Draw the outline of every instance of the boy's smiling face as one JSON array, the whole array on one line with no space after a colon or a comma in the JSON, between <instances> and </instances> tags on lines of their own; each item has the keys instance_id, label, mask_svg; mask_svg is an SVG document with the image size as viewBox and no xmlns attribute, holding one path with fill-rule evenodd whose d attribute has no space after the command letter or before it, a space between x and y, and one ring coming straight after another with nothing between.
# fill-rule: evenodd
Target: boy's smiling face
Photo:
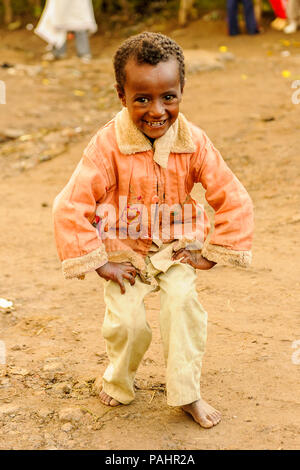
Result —
<instances>
[{"instance_id":1,"label":"boy's smiling face","mask_svg":"<svg viewBox=\"0 0 300 470\"><path fill-rule=\"evenodd\" d=\"M179 106L182 96L182 90L180 82L179 67L177 60L172 58L165 62L160 62L156 65L152 65L145 63L139 64L133 59L129 59L125 67L126 79L123 91L117 84L117 89L118 95L123 105L127 107L132 120L139 130L152 139L156 139L164 135L176 120L179 112Z\"/></svg>"}]
</instances>

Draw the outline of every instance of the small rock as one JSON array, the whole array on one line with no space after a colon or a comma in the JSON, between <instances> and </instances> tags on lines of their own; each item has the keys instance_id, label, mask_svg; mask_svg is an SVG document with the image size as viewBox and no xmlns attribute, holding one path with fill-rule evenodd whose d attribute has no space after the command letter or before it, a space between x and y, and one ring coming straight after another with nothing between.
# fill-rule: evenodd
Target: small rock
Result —
<instances>
[{"instance_id":1,"label":"small rock","mask_svg":"<svg viewBox=\"0 0 300 470\"><path fill-rule=\"evenodd\" d=\"M16 70L22 72L26 73L29 77L33 77L41 73L43 69L42 66L38 65L31 65L21 64L17 64L15 67Z\"/></svg>"},{"instance_id":2,"label":"small rock","mask_svg":"<svg viewBox=\"0 0 300 470\"><path fill-rule=\"evenodd\" d=\"M9 378L5 377L1 378L0 379L0 388L8 388L10 386L10 382Z\"/></svg>"},{"instance_id":3,"label":"small rock","mask_svg":"<svg viewBox=\"0 0 300 470\"><path fill-rule=\"evenodd\" d=\"M62 364L63 363L54 362L52 363L48 363L44 365L43 370L45 372L63 372L64 368Z\"/></svg>"},{"instance_id":4,"label":"small rock","mask_svg":"<svg viewBox=\"0 0 300 470\"><path fill-rule=\"evenodd\" d=\"M191 74L200 72L224 69L224 61L220 60L219 55L203 50L198 50L200 49L195 50L189 49L191 50L185 50L186 63L187 73L191 73Z\"/></svg>"},{"instance_id":5,"label":"small rock","mask_svg":"<svg viewBox=\"0 0 300 470\"><path fill-rule=\"evenodd\" d=\"M105 423L98 421L94 423L92 427L93 432L94 431L97 431L101 429L103 429L101 428L105 425L103 424Z\"/></svg>"},{"instance_id":6,"label":"small rock","mask_svg":"<svg viewBox=\"0 0 300 470\"><path fill-rule=\"evenodd\" d=\"M288 223L292 224L296 224L296 223L300 222L300 215L296 215L298 214L295 215L290 219Z\"/></svg>"},{"instance_id":7,"label":"small rock","mask_svg":"<svg viewBox=\"0 0 300 470\"><path fill-rule=\"evenodd\" d=\"M43 155L39 157L39 161L41 162L45 162L50 160L53 158L49 155Z\"/></svg>"},{"instance_id":8,"label":"small rock","mask_svg":"<svg viewBox=\"0 0 300 470\"><path fill-rule=\"evenodd\" d=\"M15 367L11 367L9 371L11 375L18 375L25 376L30 374L30 372L26 369Z\"/></svg>"},{"instance_id":9,"label":"small rock","mask_svg":"<svg viewBox=\"0 0 300 470\"><path fill-rule=\"evenodd\" d=\"M0 408L0 419L6 416L10 416L13 417L20 412L20 407L16 405L8 404L6 405L1 405Z\"/></svg>"},{"instance_id":10,"label":"small rock","mask_svg":"<svg viewBox=\"0 0 300 470\"><path fill-rule=\"evenodd\" d=\"M50 419L53 416L54 412L54 411L48 408L42 408L37 411L38 416L44 420Z\"/></svg>"},{"instance_id":11,"label":"small rock","mask_svg":"<svg viewBox=\"0 0 300 470\"><path fill-rule=\"evenodd\" d=\"M76 445L76 444L75 440L71 439L68 441L68 444L69 448L73 448L71 447Z\"/></svg>"},{"instance_id":12,"label":"small rock","mask_svg":"<svg viewBox=\"0 0 300 470\"><path fill-rule=\"evenodd\" d=\"M59 420L62 422L70 422L74 424L78 424L81 420L83 416L82 411L78 408L64 408L60 410L59 415Z\"/></svg>"},{"instance_id":13,"label":"small rock","mask_svg":"<svg viewBox=\"0 0 300 470\"><path fill-rule=\"evenodd\" d=\"M69 422L65 423L62 427L61 430L65 432L70 432L73 428L72 424Z\"/></svg>"},{"instance_id":14,"label":"small rock","mask_svg":"<svg viewBox=\"0 0 300 470\"><path fill-rule=\"evenodd\" d=\"M6 62L2 62L4 63L1 63L0 67L4 69L13 68L14 66L13 64Z\"/></svg>"},{"instance_id":15,"label":"small rock","mask_svg":"<svg viewBox=\"0 0 300 470\"><path fill-rule=\"evenodd\" d=\"M221 61L225 62L234 61L235 59L235 58L234 54L233 54L229 52L222 52L222 53L218 55L218 57Z\"/></svg>"},{"instance_id":16,"label":"small rock","mask_svg":"<svg viewBox=\"0 0 300 470\"><path fill-rule=\"evenodd\" d=\"M71 393L72 389L72 388L68 383L64 382L60 382L54 386L55 391L62 394L66 394L66 395Z\"/></svg>"},{"instance_id":17,"label":"small rock","mask_svg":"<svg viewBox=\"0 0 300 470\"><path fill-rule=\"evenodd\" d=\"M17 129L10 128L6 129L4 131L5 138L6 137L10 139L17 139L26 133L25 132L25 131L21 129Z\"/></svg>"},{"instance_id":18,"label":"small rock","mask_svg":"<svg viewBox=\"0 0 300 470\"><path fill-rule=\"evenodd\" d=\"M4 309L7 309L13 307L13 302L11 301L9 301L3 298L0 298L0 307Z\"/></svg>"},{"instance_id":19,"label":"small rock","mask_svg":"<svg viewBox=\"0 0 300 470\"><path fill-rule=\"evenodd\" d=\"M20 28L22 24L20 20L17 20L8 24L7 29L10 31L14 31Z\"/></svg>"},{"instance_id":20,"label":"small rock","mask_svg":"<svg viewBox=\"0 0 300 470\"><path fill-rule=\"evenodd\" d=\"M270 122L275 120L275 117L271 115L262 115L261 117L261 121L266 122Z\"/></svg>"}]
</instances>

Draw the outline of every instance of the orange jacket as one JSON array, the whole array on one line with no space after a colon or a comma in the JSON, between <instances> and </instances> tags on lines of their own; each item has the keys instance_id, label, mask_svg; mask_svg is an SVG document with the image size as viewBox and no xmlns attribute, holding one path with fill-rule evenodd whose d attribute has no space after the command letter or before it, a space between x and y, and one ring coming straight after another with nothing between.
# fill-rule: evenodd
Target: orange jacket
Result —
<instances>
[{"instance_id":1,"label":"orange jacket","mask_svg":"<svg viewBox=\"0 0 300 470\"><path fill-rule=\"evenodd\" d=\"M67 185L56 198L54 204L54 217L55 235L59 256L63 263L63 271L66 278L79 277L105 264L108 260L118 262L129 261L143 272L145 265L144 260L155 237L166 243L175 240L174 251L193 243L196 248L201 247L203 256L216 262L246 266L251 262L251 248L253 229L253 211L251 199L245 189L226 164L219 153L202 130L190 123L180 113L176 122L165 135L156 141L153 148L150 142L137 128L130 118L126 107L115 118L98 131L85 150L82 158ZM209 220L203 209L190 195L193 185L199 182L204 186L206 199L215 212L214 230L208 243L207 235L210 229ZM153 233L154 225L158 231ZM165 213L164 207L170 210Z\"/></svg>"}]
</instances>

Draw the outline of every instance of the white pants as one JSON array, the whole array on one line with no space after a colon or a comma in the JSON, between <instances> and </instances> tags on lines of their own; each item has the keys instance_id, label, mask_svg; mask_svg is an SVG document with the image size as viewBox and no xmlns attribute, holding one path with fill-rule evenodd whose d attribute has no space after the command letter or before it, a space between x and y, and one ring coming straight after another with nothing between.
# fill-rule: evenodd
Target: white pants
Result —
<instances>
[{"instance_id":1,"label":"white pants","mask_svg":"<svg viewBox=\"0 0 300 470\"><path fill-rule=\"evenodd\" d=\"M298 22L300 21L300 0L290 0L288 1L287 10L287 14L289 21L293 21Z\"/></svg>"},{"instance_id":2,"label":"white pants","mask_svg":"<svg viewBox=\"0 0 300 470\"><path fill-rule=\"evenodd\" d=\"M198 300L196 289L196 270L189 265L175 261L167 270L156 275L156 279L159 287L161 304L160 317L160 326L166 364L167 403L172 406L179 406L190 403L200 398L200 381L202 361L206 343L207 315ZM139 365L151 341L151 330L146 318L144 302L144 296L156 289L152 285L144 284L137 275L134 287L125 279L126 293L121 296L119 284L109 281L105 284L104 295L106 310L102 331L105 339L110 363L105 372L102 381L103 390L109 395L123 404L129 404L134 398L134 378Z\"/></svg>"}]
</instances>

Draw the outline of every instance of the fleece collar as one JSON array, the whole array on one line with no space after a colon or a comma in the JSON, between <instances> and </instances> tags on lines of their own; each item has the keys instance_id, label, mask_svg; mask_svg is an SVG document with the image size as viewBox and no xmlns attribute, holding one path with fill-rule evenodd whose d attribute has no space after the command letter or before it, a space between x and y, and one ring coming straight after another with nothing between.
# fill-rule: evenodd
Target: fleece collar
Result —
<instances>
[{"instance_id":1,"label":"fleece collar","mask_svg":"<svg viewBox=\"0 0 300 470\"><path fill-rule=\"evenodd\" d=\"M154 161L164 168L167 168L168 163L168 159L170 152L179 153L191 153L195 152L196 148L191 135L187 121L183 114L179 113L177 120L175 122L161 138L155 140L154 145ZM116 115L116 137L118 146L121 152L127 155L152 150L153 148L150 142L147 138L135 125L131 119L127 108L125 107Z\"/></svg>"}]
</instances>

